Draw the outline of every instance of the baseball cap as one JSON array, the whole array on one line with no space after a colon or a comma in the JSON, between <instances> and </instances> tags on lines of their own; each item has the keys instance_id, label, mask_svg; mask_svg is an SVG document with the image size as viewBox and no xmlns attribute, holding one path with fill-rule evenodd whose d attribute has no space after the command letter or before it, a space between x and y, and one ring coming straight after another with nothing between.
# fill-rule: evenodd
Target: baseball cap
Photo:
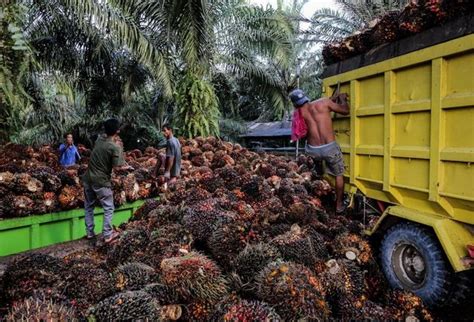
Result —
<instances>
[{"instance_id":1,"label":"baseball cap","mask_svg":"<svg viewBox=\"0 0 474 322\"><path fill-rule=\"evenodd\" d=\"M296 89L291 92L290 92L289 96L293 104L297 107L301 106L310 101L308 97L305 94L303 90L299 89Z\"/></svg>"}]
</instances>

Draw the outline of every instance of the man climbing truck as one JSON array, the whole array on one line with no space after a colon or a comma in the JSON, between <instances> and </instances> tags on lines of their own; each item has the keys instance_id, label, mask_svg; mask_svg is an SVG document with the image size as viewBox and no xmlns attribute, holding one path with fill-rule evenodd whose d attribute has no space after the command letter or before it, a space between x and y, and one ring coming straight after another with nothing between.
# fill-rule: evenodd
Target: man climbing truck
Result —
<instances>
[{"instance_id":1,"label":"man climbing truck","mask_svg":"<svg viewBox=\"0 0 474 322\"><path fill-rule=\"evenodd\" d=\"M341 147L346 168L344 179L346 191L375 201L380 207L381 217L368 231L380 244L380 262L386 276L392 287L410 290L420 296L428 305L443 306L464 300L472 282L472 258L474 251L468 252L469 246L474 244L474 38L472 18L469 23L452 30L445 26L442 32L416 35L375 49L364 55L354 57L328 66L323 76L323 91L327 97L340 85L340 91L350 94L350 116L334 116L333 123L336 139Z\"/></svg>"}]
</instances>

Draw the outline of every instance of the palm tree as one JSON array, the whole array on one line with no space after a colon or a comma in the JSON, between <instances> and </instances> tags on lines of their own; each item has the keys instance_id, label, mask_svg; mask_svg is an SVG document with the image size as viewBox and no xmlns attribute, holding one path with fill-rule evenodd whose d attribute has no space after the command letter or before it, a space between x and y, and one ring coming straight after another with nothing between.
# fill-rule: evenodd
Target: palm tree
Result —
<instances>
[{"instance_id":1,"label":"palm tree","mask_svg":"<svg viewBox=\"0 0 474 322\"><path fill-rule=\"evenodd\" d=\"M137 99L135 94L151 88L156 91L151 108L156 108L156 112L149 111L149 115L156 117L155 125L163 121L170 106L175 105L177 123L186 122L190 130L185 134L218 134L217 123L220 113L216 112L217 97L212 83L213 75L220 72L233 77L250 79L261 87L262 94L284 100L285 85L267 67L269 62L285 66L291 45L288 40L291 33L291 26L283 15L275 10L252 7L240 0L180 0L176 1L128 0L8 0L13 3L23 5L27 12L22 29L38 63L37 68L29 71L22 79L23 84L30 84L29 90L36 91L30 109L34 108L37 122L25 118L26 113L17 113L18 129L45 122L49 119L40 116L41 111L47 111L56 105L60 111L62 104L45 99L43 90L37 86L55 88L61 84L52 84L60 78L67 78L71 89L85 96L85 110L89 115L120 114L123 107ZM202 102L182 99L193 95L203 97L208 106L202 106ZM40 129L52 128L52 124L45 123ZM50 137L58 136L57 131L51 131ZM183 105L178 110L175 100Z\"/></svg>"}]
</instances>

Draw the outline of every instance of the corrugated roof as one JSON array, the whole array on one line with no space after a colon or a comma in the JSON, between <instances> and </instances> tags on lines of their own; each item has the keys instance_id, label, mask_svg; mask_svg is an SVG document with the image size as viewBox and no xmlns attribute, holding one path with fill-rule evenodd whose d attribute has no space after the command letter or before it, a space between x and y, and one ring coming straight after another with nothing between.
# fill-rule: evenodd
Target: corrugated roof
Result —
<instances>
[{"instance_id":1,"label":"corrugated roof","mask_svg":"<svg viewBox=\"0 0 474 322\"><path fill-rule=\"evenodd\" d=\"M280 137L291 136L291 121L277 121L279 122L255 123L249 123L247 126L248 129L246 134L241 135L241 137Z\"/></svg>"}]
</instances>

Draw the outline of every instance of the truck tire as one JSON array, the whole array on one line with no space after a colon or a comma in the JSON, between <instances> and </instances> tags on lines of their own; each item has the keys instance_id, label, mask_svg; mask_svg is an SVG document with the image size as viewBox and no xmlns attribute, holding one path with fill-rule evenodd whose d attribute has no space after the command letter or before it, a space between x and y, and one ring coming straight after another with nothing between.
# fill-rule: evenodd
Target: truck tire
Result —
<instances>
[{"instance_id":1,"label":"truck tire","mask_svg":"<svg viewBox=\"0 0 474 322\"><path fill-rule=\"evenodd\" d=\"M380 246L381 266L388 281L393 288L403 289L411 291L422 298L426 304L432 307L441 307L453 305L464 298L469 289L465 284L466 280L462 275L454 274L436 238L430 230L417 224L404 222L396 225L387 231Z\"/></svg>"}]
</instances>

